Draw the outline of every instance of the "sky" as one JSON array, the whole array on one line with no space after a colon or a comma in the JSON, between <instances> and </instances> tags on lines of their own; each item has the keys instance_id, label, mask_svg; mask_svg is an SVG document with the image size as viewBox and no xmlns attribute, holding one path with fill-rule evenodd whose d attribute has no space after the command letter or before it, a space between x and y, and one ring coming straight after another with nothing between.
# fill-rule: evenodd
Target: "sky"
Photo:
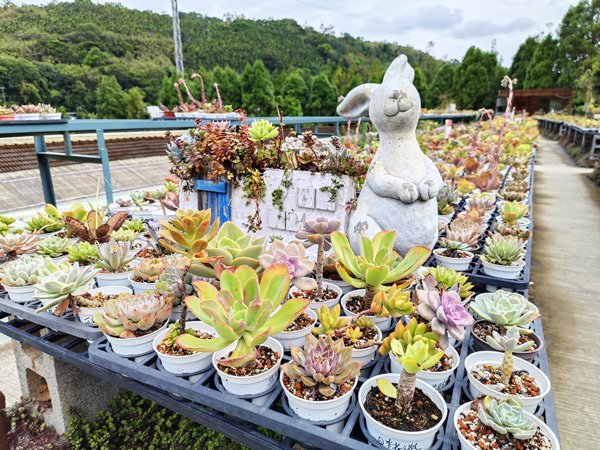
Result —
<instances>
[{"instance_id":1,"label":"sky","mask_svg":"<svg viewBox=\"0 0 600 450\"><path fill-rule=\"evenodd\" d=\"M302 25L307 25L317 29L330 26L336 35L347 33L369 40L395 42L429 52L435 57L445 59L461 59L470 46L475 45L485 50L495 48L505 66L509 66L520 43L528 36L555 30L570 5L577 4L575 0L406 0L213 0L179 0L179 11L194 12L209 16L221 18L226 15L242 15L251 19L292 18ZM112 3L119 3L130 8L171 14L171 0L113 0ZM50 0L27 0L14 3L45 4ZM93 0L97 3L108 3L104 0Z\"/></svg>"}]
</instances>

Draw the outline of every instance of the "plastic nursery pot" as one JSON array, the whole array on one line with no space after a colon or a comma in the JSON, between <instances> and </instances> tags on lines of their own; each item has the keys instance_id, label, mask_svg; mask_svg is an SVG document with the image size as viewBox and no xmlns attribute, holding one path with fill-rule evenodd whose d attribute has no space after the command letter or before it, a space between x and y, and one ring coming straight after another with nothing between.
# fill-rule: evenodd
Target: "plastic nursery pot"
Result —
<instances>
[{"instance_id":1,"label":"plastic nursery pot","mask_svg":"<svg viewBox=\"0 0 600 450\"><path fill-rule=\"evenodd\" d=\"M122 338L106 335L108 340L111 345L113 352L120 356L127 357L135 357L147 354L153 352L153 341L156 336L167 327L168 321L164 321L166 322L158 329L150 333L143 336L132 338Z\"/></svg>"},{"instance_id":2,"label":"plastic nursery pot","mask_svg":"<svg viewBox=\"0 0 600 450\"><path fill-rule=\"evenodd\" d=\"M307 308L304 312L313 320L312 324L300 330L292 331L284 331L280 333L274 334L272 337L281 343L281 344L286 351L290 350L292 344L298 347L303 347L306 336L311 333L311 331L315 324L317 320L317 316L314 310Z\"/></svg>"},{"instance_id":3,"label":"plastic nursery pot","mask_svg":"<svg viewBox=\"0 0 600 450\"><path fill-rule=\"evenodd\" d=\"M168 355L157 350L158 345L161 343L168 333L170 329L166 328L159 332L154 338L152 345L155 352L158 356L164 369L169 372L180 375L190 375L202 372L211 367L213 352L199 352L189 355L182 356ZM194 321L190 322L186 322L186 329L198 330L215 334L215 330L209 326L200 321Z\"/></svg>"},{"instance_id":4,"label":"plastic nursery pot","mask_svg":"<svg viewBox=\"0 0 600 450\"><path fill-rule=\"evenodd\" d=\"M82 288L79 292L83 293L87 292L92 289L94 285L94 281L92 280L87 286ZM53 314L57 308L58 304L45 311L51 314ZM44 306L45 306L53 300L45 300L39 299L40 303ZM34 293L34 295L39 292L36 290ZM68 307L67 311L71 309L72 308Z\"/></svg>"},{"instance_id":5,"label":"plastic nursery pot","mask_svg":"<svg viewBox=\"0 0 600 450\"><path fill-rule=\"evenodd\" d=\"M544 345L542 340L535 333L531 333L533 334L527 335L534 341L536 345L536 349L532 351L520 352L513 352L513 356L520 358L529 362L532 362ZM476 351L494 351L496 350L489 345L485 341L480 338L473 332L472 334L474 347ZM473 326L473 330L480 323L487 322L484 320L477 320Z\"/></svg>"},{"instance_id":6,"label":"plastic nursery pot","mask_svg":"<svg viewBox=\"0 0 600 450\"><path fill-rule=\"evenodd\" d=\"M308 400L297 397L290 392L283 383L284 373L285 372L281 371L279 380L289 404L294 413L302 418L312 422L331 421L343 415L349 406L352 395L358 383L358 377L355 378L353 388L340 397L329 400L317 401Z\"/></svg>"},{"instance_id":7,"label":"plastic nursery pot","mask_svg":"<svg viewBox=\"0 0 600 450\"><path fill-rule=\"evenodd\" d=\"M469 256L465 258L448 257L442 254L445 250L444 248L440 248L433 251L437 264L440 266L458 271L468 270L471 263L474 257L474 253L467 251L464 252Z\"/></svg>"},{"instance_id":8,"label":"plastic nursery pot","mask_svg":"<svg viewBox=\"0 0 600 450\"><path fill-rule=\"evenodd\" d=\"M59 120L62 118L62 114L60 113L43 113L45 114L41 114L41 119L46 120Z\"/></svg>"},{"instance_id":9,"label":"plastic nursery pot","mask_svg":"<svg viewBox=\"0 0 600 450\"><path fill-rule=\"evenodd\" d=\"M315 310L319 310L323 304L329 308L331 308L339 302L342 295L342 290L337 286L328 282L323 281L323 289L329 288L331 290L335 291L337 295L335 298L325 301L318 302L316 301L311 301L309 304L309 308ZM294 296L292 294L296 292L301 292L301 290L292 285L289 292L290 296Z\"/></svg>"},{"instance_id":10,"label":"plastic nursery pot","mask_svg":"<svg viewBox=\"0 0 600 450\"><path fill-rule=\"evenodd\" d=\"M126 294L132 294L132 290L124 286L104 286L106 287L92 288L86 292L93 296L100 293L105 295ZM80 307L78 313L78 317L80 321L84 324L89 326L96 327L96 325L93 320L93 315L97 312L102 312L104 308L100 307Z\"/></svg>"},{"instance_id":11,"label":"plastic nursery pot","mask_svg":"<svg viewBox=\"0 0 600 450\"><path fill-rule=\"evenodd\" d=\"M501 365L504 354L499 352L491 351L484 351L480 352L475 352L467 356L464 363L469 381L469 390L474 399L479 395L490 395L499 398L504 398L508 395L494 389L492 385L485 385L476 379L471 373L474 366L481 364L492 364L497 366ZM527 397L519 396L524 404L524 408L527 412L534 413L538 405L548 393L551 387L550 380L540 369L520 358L514 358L514 370L525 370L533 377L540 388L540 395L533 397Z\"/></svg>"},{"instance_id":12,"label":"plastic nursery pot","mask_svg":"<svg viewBox=\"0 0 600 450\"><path fill-rule=\"evenodd\" d=\"M366 291L365 289L356 289L344 294L340 302L345 315L351 317L357 316L357 314L349 310L346 306L348 302L352 299L352 297L358 296L363 297ZM389 328L392 322L392 318L381 317L371 316L366 316L381 330L385 330Z\"/></svg>"},{"instance_id":13,"label":"plastic nursery pot","mask_svg":"<svg viewBox=\"0 0 600 450\"><path fill-rule=\"evenodd\" d=\"M9 299L17 303L25 303L33 300L32 295L33 297L36 288L32 285L30 286L20 286L16 287L4 286L5 289L8 295Z\"/></svg>"},{"instance_id":14,"label":"plastic nursery pot","mask_svg":"<svg viewBox=\"0 0 600 450\"><path fill-rule=\"evenodd\" d=\"M461 450L480 450L480 447L472 445L462 434L458 425L458 421L462 413L463 412L471 407L472 402L468 402L458 407L454 414L453 421L454 428L457 434L461 446ZM558 439L552 430L542 421L534 415L526 411L524 413L526 418L536 423L536 424L541 430L543 434L547 436L551 444L552 450L560 450L560 445Z\"/></svg>"},{"instance_id":15,"label":"plastic nursery pot","mask_svg":"<svg viewBox=\"0 0 600 450\"><path fill-rule=\"evenodd\" d=\"M38 120L42 117L40 113L21 113L19 114L15 114L15 120Z\"/></svg>"},{"instance_id":16,"label":"plastic nursery pot","mask_svg":"<svg viewBox=\"0 0 600 450\"><path fill-rule=\"evenodd\" d=\"M362 362L363 366L367 364L372 361L378 348L378 345L374 345L372 346L360 349L353 348L352 353L352 361ZM383 337L381 329L375 324L375 328L377 333L376 341L382 341Z\"/></svg>"},{"instance_id":17,"label":"plastic nursery pot","mask_svg":"<svg viewBox=\"0 0 600 450\"><path fill-rule=\"evenodd\" d=\"M337 280L326 278L324 278L324 281L328 283L336 286L340 288L342 292L342 295L354 289L351 285L342 280Z\"/></svg>"},{"instance_id":18,"label":"plastic nursery pot","mask_svg":"<svg viewBox=\"0 0 600 450\"><path fill-rule=\"evenodd\" d=\"M125 272L111 273L101 272L96 275L96 282L99 287L118 286L131 287L130 279L129 278L131 271L127 271Z\"/></svg>"},{"instance_id":19,"label":"plastic nursery pot","mask_svg":"<svg viewBox=\"0 0 600 450\"><path fill-rule=\"evenodd\" d=\"M133 274L134 273L130 272L128 278L129 282L133 289L134 294L142 294L148 291L154 291L156 283L154 282L138 282L133 279Z\"/></svg>"},{"instance_id":20,"label":"plastic nursery pot","mask_svg":"<svg viewBox=\"0 0 600 450\"><path fill-rule=\"evenodd\" d=\"M279 354L279 358L276 364L268 370L260 374L249 376L242 376L230 375L222 371L218 367L218 361L223 357L235 349L236 343L214 353L212 358L212 362L220 378L223 387L229 392L235 395L258 395L267 392L277 380L277 376L283 355L284 350L282 346L276 339L269 337L262 345L270 348Z\"/></svg>"},{"instance_id":21,"label":"plastic nursery pot","mask_svg":"<svg viewBox=\"0 0 600 450\"><path fill-rule=\"evenodd\" d=\"M520 276L521 272L525 265L525 262L522 260L517 261L514 265L501 265L489 263L482 259L483 272L487 275L493 277L503 279L516 279Z\"/></svg>"},{"instance_id":22,"label":"plastic nursery pot","mask_svg":"<svg viewBox=\"0 0 600 450\"><path fill-rule=\"evenodd\" d=\"M458 367L460 363L460 356L456 349L450 344L445 351L446 355L450 356L453 361L452 367L446 371L438 372L434 372L425 370L418 373L417 375L417 379L421 380L432 386L437 390L443 389L446 385L452 374ZM402 365L390 351L389 355L390 361L390 373L400 374L402 371Z\"/></svg>"},{"instance_id":23,"label":"plastic nursery pot","mask_svg":"<svg viewBox=\"0 0 600 450\"><path fill-rule=\"evenodd\" d=\"M364 382L359 391L358 400L362 413L365 417L367 429L369 433L381 446L392 449L411 448L427 450L433 445L436 434L445 421L448 413L448 409L445 401L441 394L430 385L419 379L416 380L416 386L424 392L442 412L442 416L439 422L433 427L429 429L416 432L412 432L397 430L384 425L373 418L366 410L364 405L367 395L370 390L376 383L377 379L383 378L388 380L393 383L397 383L399 378L398 374L382 374L371 378Z\"/></svg>"}]
</instances>

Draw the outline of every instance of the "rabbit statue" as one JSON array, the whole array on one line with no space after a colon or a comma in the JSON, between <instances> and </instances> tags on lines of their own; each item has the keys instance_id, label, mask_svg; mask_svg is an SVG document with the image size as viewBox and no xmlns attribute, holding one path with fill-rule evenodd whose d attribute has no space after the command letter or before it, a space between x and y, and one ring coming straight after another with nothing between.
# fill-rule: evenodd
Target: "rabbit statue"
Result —
<instances>
[{"instance_id":1,"label":"rabbit statue","mask_svg":"<svg viewBox=\"0 0 600 450\"><path fill-rule=\"evenodd\" d=\"M381 84L373 83L363 84L352 89L337 108L337 113L346 118L358 118L368 112L371 121L378 130L380 145L371 163L364 186L357 201L357 206L349 218L347 233L354 252L359 252L360 235L372 238L378 231L391 230L396 232L395 250L404 256L412 246L421 245L432 248L438 239L438 216L436 195L444 183L436 166L421 150L417 141L415 131L419 120L421 103L419 94L413 84L414 72L405 55L401 55L392 62L385 74Z\"/></svg>"}]
</instances>

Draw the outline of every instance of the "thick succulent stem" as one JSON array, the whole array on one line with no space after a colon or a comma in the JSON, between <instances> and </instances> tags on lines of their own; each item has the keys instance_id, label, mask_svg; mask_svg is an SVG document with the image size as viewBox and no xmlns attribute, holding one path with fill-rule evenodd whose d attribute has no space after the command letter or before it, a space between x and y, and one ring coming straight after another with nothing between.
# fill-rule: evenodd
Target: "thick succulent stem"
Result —
<instances>
[{"instance_id":1,"label":"thick succulent stem","mask_svg":"<svg viewBox=\"0 0 600 450\"><path fill-rule=\"evenodd\" d=\"M365 310L370 309L373 299L375 295L375 291L372 287L368 286L367 285L362 301L363 308L361 309Z\"/></svg>"},{"instance_id":2,"label":"thick succulent stem","mask_svg":"<svg viewBox=\"0 0 600 450\"><path fill-rule=\"evenodd\" d=\"M324 238L319 242L317 252L316 271L317 293L317 297L320 298L322 294L323 290L323 268L324 246Z\"/></svg>"},{"instance_id":3,"label":"thick succulent stem","mask_svg":"<svg viewBox=\"0 0 600 450\"><path fill-rule=\"evenodd\" d=\"M505 351L501 366L501 381L504 385L508 386L509 385L514 366L514 364L512 352L508 351Z\"/></svg>"},{"instance_id":4,"label":"thick succulent stem","mask_svg":"<svg viewBox=\"0 0 600 450\"><path fill-rule=\"evenodd\" d=\"M181 313L179 319L179 334L181 335L185 333L186 320L187 312L187 306L185 302L185 295L181 302ZM192 264L192 258L187 259L182 271L182 277L181 281L185 291L186 280L187 274L189 271Z\"/></svg>"},{"instance_id":5,"label":"thick succulent stem","mask_svg":"<svg viewBox=\"0 0 600 450\"><path fill-rule=\"evenodd\" d=\"M397 388L396 406L399 412L403 412L409 410L413 399L416 386L416 375L408 373L403 369L400 376Z\"/></svg>"}]
</instances>

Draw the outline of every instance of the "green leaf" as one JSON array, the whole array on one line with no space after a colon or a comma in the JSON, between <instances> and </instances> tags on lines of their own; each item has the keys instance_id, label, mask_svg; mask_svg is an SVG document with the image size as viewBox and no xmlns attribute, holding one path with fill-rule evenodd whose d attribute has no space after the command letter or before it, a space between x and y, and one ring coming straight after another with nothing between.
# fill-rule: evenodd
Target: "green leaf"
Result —
<instances>
[{"instance_id":1,"label":"green leaf","mask_svg":"<svg viewBox=\"0 0 600 450\"><path fill-rule=\"evenodd\" d=\"M369 238L365 236L361 236L360 241L360 252L363 257L368 261L372 261L374 257L374 251L373 247L372 242Z\"/></svg>"},{"instance_id":2,"label":"green leaf","mask_svg":"<svg viewBox=\"0 0 600 450\"><path fill-rule=\"evenodd\" d=\"M276 308L288 294L290 278L289 271L286 264L276 263L267 268L263 274L260 283L260 294L261 298L271 300L273 304Z\"/></svg>"},{"instance_id":3,"label":"green leaf","mask_svg":"<svg viewBox=\"0 0 600 450\"><path fill-rule=\"evenodd\" d=\"M224 271L221 275L220 282L221 291L229 291L235 300L238 301L243 302L243 293L242 284L236 275L232 272L228 271Z\"/></svg>"},{"instance_id":4,"label":"green leaf","mask_svg":"<svg viewBox=\"0 0 600 450\"><path fill-rule=\"evenodd\" d=\"M397 396L397 388L388 380L384 378L380 378L376 380L377 387L378 387L381 393L390 398L394 398L394 400Z\"/></svg>"},{"instance_id":5,"label":"green leaf","mask_svg":"<svg viewBox=\"0 0 600 450\"><path fill-rule=\"evenodd\" d=\"M365 281L367 285L376 288L383 284L383 282L386 278L389 272L388 267L384 266L376 266L374 267L370 267L366 269L365 274Z\"/></svg>"},{"instance_id":6,"label":"green leaf","mask_svg":"<svg viewBox=\"0 0 600 450\"><path fill-rule=\"evenodd\" d=\"M308 307L310 301L306 299L295 298L291 298L276 312L267 320L264 326L272 328L272 333L274 334L282 332L292 322Z\"/></svg>"},{"instance_id":7,"label":"green leaf","mask_svg":"<svg viewBox=\"0 0 600 450\"><path fill-rule=\"evenodd\" d=\"M214 352L222 349L232 343L219 337L208 339L201 339L186 333L177 337L175 343L181 348L189 351L202 352Z\"/></svg>"}]
</instances>

